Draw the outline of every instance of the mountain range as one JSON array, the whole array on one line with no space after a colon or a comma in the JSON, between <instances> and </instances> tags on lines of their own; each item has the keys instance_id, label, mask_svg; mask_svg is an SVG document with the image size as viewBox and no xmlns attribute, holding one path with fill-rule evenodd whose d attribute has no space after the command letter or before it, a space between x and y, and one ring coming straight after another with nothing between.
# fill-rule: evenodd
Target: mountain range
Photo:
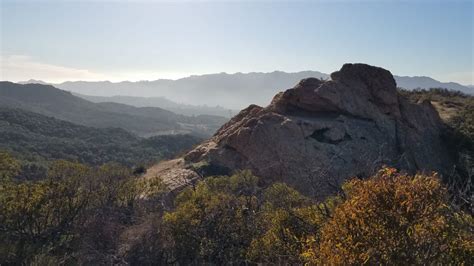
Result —
<instances>
[{"instance_id":1,"label":"mountain range","mask_svg":"<svg viewBox=\"0 0 474 266\"><path fill-rule=\"evenodd\" d=\"M78 81L54 84L55 87L75 93L82 97L94 102L110 101L132 105L139 107L148 106L159 107L183 114L216 114L228 116L228 109L239 110L251 104L267 106L274 94L284 89L294 86L302 79L310 77L325 79L330 79L329 75L318 71L305 71L290 73L279 71L266 73L255 72L247 73L237 73L233 74L221 73L202 75L196 75L175 80L165 79L160 79L152 81L143 81L133 82L127 81L115 83L107 81L94 82ZM398 87L407 89L426 88L444 88L461 91L468 94L474 94L474 88L452 82L444 83L428 77L422 77L394 76ZM43 83L45 82L34 80L26 83ZM120 95L128 97L107 97Z\"/></svg>"}]
</instances>

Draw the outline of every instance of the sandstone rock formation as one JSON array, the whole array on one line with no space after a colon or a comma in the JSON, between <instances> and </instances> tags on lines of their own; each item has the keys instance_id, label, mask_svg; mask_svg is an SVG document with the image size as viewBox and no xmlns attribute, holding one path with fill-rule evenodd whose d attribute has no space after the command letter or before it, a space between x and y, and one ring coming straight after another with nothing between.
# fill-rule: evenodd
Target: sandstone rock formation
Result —
<instances>
[{"instance_id":1,"label":"sandstone rock formation","mask_svg":"<svg viewBox=\"0 0 474 266\"><path fill-rule=\"evenodd\" d=\"M318 198L322 198L335 192L344 180L351 177L366 177L385 164L409 171L432 171L445 172L449 170L451 160L440 138L442 124L437 113L430 103L414 104L409 102L397 93L395 80L390 72L384 69L363 64L345 64L340 70L331 74L331 80L326 81L313 78L304 79L294 87L276 95L270 105L264 108L254 105L248 107L219 129L215 135L185 155L185 165L190 166L204 163L212 169L226 169L230 172L237 169L249 169L266 181L283 181L308 195Z\"/></svg>"}]
</instances>

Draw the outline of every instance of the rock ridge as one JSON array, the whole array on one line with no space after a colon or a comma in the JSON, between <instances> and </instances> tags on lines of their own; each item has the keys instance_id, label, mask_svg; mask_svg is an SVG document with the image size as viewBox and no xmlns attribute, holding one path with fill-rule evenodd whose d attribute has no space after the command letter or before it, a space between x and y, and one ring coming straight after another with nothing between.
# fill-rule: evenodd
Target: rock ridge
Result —
<instances>
[{"instance_id":1,"label":"rock ridge","mask_svg":"<svg viewBox=\"0 0 474 266\"><path fill-rule=\"evenodd\" d=\"M451 161L441 140L441 130L443 125L435 109L427 102L419 104L412 103L398 94L394 78L388 70L364 64L344 64L340 70L331 74L331 80L322 80L314 78L303 79L294 87L276 95L267 107L252 105L243 110L224 125L208 140L189 152L184 157L185 165L190 166L204 163L222 169L235 170L248 168L267 182L280 181L285 182L306 194L318 198L323 198L333 193L348 177L367 177L383 165L391 165L410 172L421 171L437 171L442 173L448 171L451 165Z\"/></svg>"}]
</instances>

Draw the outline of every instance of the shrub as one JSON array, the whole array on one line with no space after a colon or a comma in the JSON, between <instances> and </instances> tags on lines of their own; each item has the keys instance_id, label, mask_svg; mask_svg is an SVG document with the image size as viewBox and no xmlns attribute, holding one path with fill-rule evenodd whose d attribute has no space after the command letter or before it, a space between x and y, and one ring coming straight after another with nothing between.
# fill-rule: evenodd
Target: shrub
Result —
<instances>
[{"instance_id":1,"label":"shrub","mask_svg":"<svg viewBox=\"0 0 474 266\"><path fill-rule=\"evenodd\" d=\"M382 170L374 177L367 180L353 180L346 183L344 189L347 194L347 199L335 209L334 215L324 227L321 232L321 241L306 252L306 257L310 263L318 264L322 263L343 265L348 264L440 264L459 264L472 262L474 255L474 236L472 230L474 224L472 217L451 207L447 191L435 174L410 176L398 173L395 169L387 168Z\"/></svg>"},{"instance_id":2,"label":"shrub","mask_svg":"<svg viewBox=\"0 0 474 266\"><path fill-rule=\"evenodd\" d=\"M194 188L188 188L179 195L176 200L176 211L164 214L164 224L167 228L172 244L170 251L177 262L185 265L191 263L211 263L220 265L229 262L241 262L245 260L246 250L255 234L255 215L258 205L256 196L258 191L257 178L248 172L241 172L229 177L211 177L200 183Z\"/></svg>"}]
</instances>

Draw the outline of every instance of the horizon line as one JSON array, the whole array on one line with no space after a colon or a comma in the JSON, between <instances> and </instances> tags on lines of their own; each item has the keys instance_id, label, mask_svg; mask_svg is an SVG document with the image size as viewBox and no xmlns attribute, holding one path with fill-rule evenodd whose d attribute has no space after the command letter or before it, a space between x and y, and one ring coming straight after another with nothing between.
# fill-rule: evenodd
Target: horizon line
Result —
<instances>
[{"instance_id":1,"label":"horizon line","mask_svg":"<svg viewBox=\"0 0 474 266\"><path fill-rule=\"evenodd\" d=\"M123 83L128 83L151 82L163 80L164 81L176 81L188 78L205 76L214 75L235 75L240 74L244 75L253 74L266 74L277 73L296 74L304 72L316 72L325 75L330 76L330 74L315 70L288 71L277 70L267 72L263 71L254 71L244 72L240 71L236 72L225 72L227 71L210 73L194 74L187 74L178 78L168 78L146 79L140 79L134 80L130 79L120 80L108 79L86 80L76 79L78 80L67 80L56 82L52 82L42 79L31 78L26 80L10 80L6 79L0 81L5 82L11 82L20 84L25 83L39 84L43 83L51 85L56 85L71 82L71 83L76 82L92 83L95 82L104 82L116 84ZM429 78L439 82L446 83L453 83L468 87L470 86L474 86L474 84L465 84L460 82L452 81L444 81L438 80L429 76L421 75L416 75L412 76L406 75L401 75L391 74L395 77L422 78Z\"/></svg>"}]
</instances>

